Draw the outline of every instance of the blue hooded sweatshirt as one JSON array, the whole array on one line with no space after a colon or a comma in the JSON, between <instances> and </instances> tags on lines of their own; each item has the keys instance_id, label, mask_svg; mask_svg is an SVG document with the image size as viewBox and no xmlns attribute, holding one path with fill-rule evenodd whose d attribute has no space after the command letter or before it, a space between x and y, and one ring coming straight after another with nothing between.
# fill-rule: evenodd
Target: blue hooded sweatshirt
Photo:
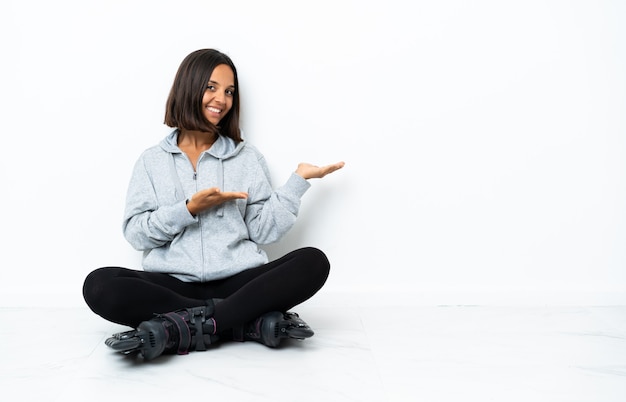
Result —
<instances>
[{"instance_id":1,"label":"blue hooded sweatshirt","mask_svg":"<svg viewBox=\"0 0 626 402\"><path fill-rule=\"evenodd\" d=\"M201 282L225 278L268 262L267 254L257 245L275 243L292 228L298 214L301 198L311 185L308 181L293 172L283 187L273 190L267 165L262 153L246 142L236 143L228 137L220 136L211 147L200 155L195 172L189 159L177 146L178 130L174 130L157 145L145 150L136 162L128 188L123 225L124 236L134 248L143 252L142 264L144 271L166 273L186 282ZM242 191L248 193L248 198L229 201L194 216L187 211L186 200L200 190L216 186L222 191Z\"/></svg>"}]
</instances>

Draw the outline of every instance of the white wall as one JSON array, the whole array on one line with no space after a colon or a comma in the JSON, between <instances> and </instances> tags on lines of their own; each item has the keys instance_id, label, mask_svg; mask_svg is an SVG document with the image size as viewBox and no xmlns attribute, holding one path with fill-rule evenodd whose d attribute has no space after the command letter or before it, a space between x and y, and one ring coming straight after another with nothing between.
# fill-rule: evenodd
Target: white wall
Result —
<instances>
[{"instance_id":1,"label":"white wall","mask_svg":"<svg viewBox=\"0 0 626 402\"><path fill-rule=\"evenodd\" d=\"M626 142L626 27L626 3L619 1L336 1L126 1L4 1L0 7L2 144L1 174L2 266L0 273L0 306L81 301L82 279L94 268L106 265L139 267L139 255L122 239L121 217L130 170L141 150L159 141L169 130L162 124L165 101L176 69L186 54L199 48L214 47L228 53L239 67L245 137L265 153L278 186L301 160L321 164L346 160L345 169L315 183L304 199L300 219L283 243L268 248L273 257L301 245L316 245L328 253L334 269L323 292L356 291L409 291L413 301L428 303L626 303Z\"/></svg>"}]
</instances>

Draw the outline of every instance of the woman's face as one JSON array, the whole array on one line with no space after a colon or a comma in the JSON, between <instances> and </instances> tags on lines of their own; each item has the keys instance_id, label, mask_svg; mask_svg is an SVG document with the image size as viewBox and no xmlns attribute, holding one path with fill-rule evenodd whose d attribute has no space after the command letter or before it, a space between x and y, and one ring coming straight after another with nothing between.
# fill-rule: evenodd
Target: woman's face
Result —
<instances>
[{"instance_id":1,"label":"woman's face","mask_svg":"<svg viewBox=\"0 0 626 402\"><path fill-rule=\"evenodd\" d=\"M203 113L206 119L216 126L232 107L233 103L233 98L235 91L234 78L234 74L232 70L228 65L220 64L213 71L204 93L202 101Z\"/></svg>"}]
</instances>

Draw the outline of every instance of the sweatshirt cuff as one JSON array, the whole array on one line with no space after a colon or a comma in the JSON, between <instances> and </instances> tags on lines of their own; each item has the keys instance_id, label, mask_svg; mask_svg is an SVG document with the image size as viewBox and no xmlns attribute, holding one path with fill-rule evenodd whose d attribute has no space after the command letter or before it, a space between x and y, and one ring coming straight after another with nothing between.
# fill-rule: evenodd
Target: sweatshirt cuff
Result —
<instances>
[{"instance_id":1,"label":"sweatshirt cuff","mask_svg":"<svg viewBox=\"0 0 626 402\"><path fill-rule=\"evenodd\" d=\"M298 197L302 197L305 193L312 185L307 180L303 178L299 175L293 172L288 179L284 187L288 191L292 193Z\"/></svg>"},{"instance_id":2,"label":"sweatshirt cuff","mask_svg":"<svg viewBox=\"0 0 626 402\"><path fill-rule=\"evenodd\" d=\"M168 221L164 223L169 227L171 227L175 233L182 231L186 227L197 222L197 217L194 217L188 210L186 204L186 200L182 200L173 205L172 205L170 213L168 215Z\"/></svg>"}]
</instances>

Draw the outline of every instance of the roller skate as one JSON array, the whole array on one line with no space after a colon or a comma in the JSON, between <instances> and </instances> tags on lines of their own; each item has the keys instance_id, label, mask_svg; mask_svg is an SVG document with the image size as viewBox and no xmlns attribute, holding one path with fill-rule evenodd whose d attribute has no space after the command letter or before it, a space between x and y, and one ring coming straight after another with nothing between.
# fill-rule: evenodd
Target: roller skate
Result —
<instances>
[{"instance_id":1,"label":"roller skate","mask_svg":"<svg viewBox=\"0 0 626 402\"><path fill-rule=\"evenodd\" d=\"M248 341L252 340L273 348L278 347L283 339L293 339L302 340L310 337L314 335L314 331L295 312L287 312L285 313L274 311L265 314L235 331L235 340L242 341Z\"/></svg>"},{"instance_id":2,"label":"roller skate","mask_svg":"<svg viewBox=\"0 0 626 402\"><path fill-rule=\"evenodd\" d=\"M137 353L145 360L151 360L163 354L175 354L184 355L194 350L199 351L205 351L208 346L218 340L215 330L215 323L212 318L213 310L212 306L201 306L158 315L151 319L140 323L136 329L115 334L106 340L105 344L114 350L123 354L130 354Z\"/></svg>"}]
</instances>

